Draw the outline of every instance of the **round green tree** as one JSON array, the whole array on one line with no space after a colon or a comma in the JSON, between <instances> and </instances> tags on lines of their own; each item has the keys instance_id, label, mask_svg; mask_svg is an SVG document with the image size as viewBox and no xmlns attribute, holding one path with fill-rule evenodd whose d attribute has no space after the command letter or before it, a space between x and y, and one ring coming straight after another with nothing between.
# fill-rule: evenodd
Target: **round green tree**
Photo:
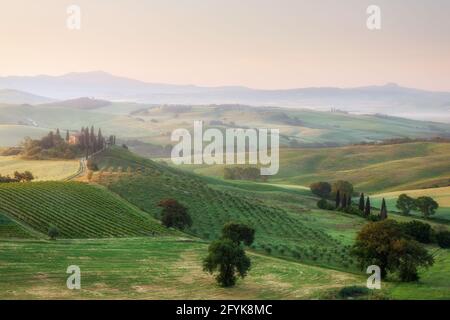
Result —
<instances>
[{"instance_id":1,"label":"round green tree","mask_svg":"<svg viewBox=\"0 0 450 320\"><path fill-rule=\"evenodd\" d=\"M203 266L203 270L212 274L218 272L216 279L219 284L224 287L230 287L235 285L238 276L244 279L251 265L250 259L247 257L243 248L231 239L223 238L224 239L217 240L211 243L208 250L208 256L204 259Z\"/></svg>"}]
</instances>

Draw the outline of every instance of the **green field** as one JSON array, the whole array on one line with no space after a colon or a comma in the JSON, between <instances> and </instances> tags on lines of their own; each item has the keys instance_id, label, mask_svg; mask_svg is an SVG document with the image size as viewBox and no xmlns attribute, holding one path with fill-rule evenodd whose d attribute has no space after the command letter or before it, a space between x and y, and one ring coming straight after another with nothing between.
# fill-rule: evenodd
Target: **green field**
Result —
<instances>
[{"instance_id":1,"label":"green field","mask_svg":"<svg viewBox=\"0 0 450 320\"><path fill-rule=\"evenodd\" d=\"M0 212L7 216L40 233L45 237L51 224L59 229L62 238L99 238L149 236L171 233L147 214L134 207L101 187L75 182L38 182L34 183L20 183L0 184Z\"/></svg>"},{"instance_id":2,"label":"green field","mask_svg":"<svg viewBox=\"0 0 450 320\"><path fill-rule=\"evenodd\" d=\"M25 160L15 156L0 156L0 175L11 175L12 177L15 171L21 172L28 171L32 172L36 181L61 180L72 175L79 170L80 165L78 160Z\"/></svg>"},{"instance_id":3,"label":"green field","mask_svg":"<svg viewBox=\"0 0 450 320\"><path fill-rule=\"evenodd\" d=\"M450 289L450 277L448 276L450 273L450 250L439 249L432 247L428 249L432 251L435 259L435 264L427 270L420 273L421 278L419 282L414 283L389 283L388 295L393 299L419 299L423 300L430 299L443 299L447 300L450 299L449 295Z\"/></svg>"},{"instance_id":4,"label":"green field","mask_svg":"<svg viewBox=\"0 0 450 320\"><path fill-rule=\"evenodd\" d=\"M328 291L334 292L344 286L356 284L365 285L362 277L255 254L249 254L253 264L251 271L245 281L239 280L236 287L228 289L218 287L213 276L202 272L201 261L207 251L207 244L200 242L194 242L179 238L141 238L135 239L79 240L48 242L34 241L0 242L0 299L206 299L303 299L318 298ZM68 290L66 286L67 275L66 270L69 265L78 265L81 270L81 290Z\"/></svg>"}]
</instances>

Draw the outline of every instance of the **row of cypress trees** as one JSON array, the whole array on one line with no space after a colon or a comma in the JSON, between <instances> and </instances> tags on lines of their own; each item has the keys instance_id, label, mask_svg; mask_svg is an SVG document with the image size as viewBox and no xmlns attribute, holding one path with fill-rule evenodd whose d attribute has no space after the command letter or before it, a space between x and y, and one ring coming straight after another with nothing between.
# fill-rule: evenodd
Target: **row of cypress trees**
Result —
<instances>
[{"instance_id":1,"label":"row of cypress trees","mask_svg":"<svg viewBox=\"0 0 450 320\"><path fill-rule=\"evenodd\" d=\"M371 207L370 198L368 195L366 200L365 197L364 193L361 193L359 201L359 205L358 207L359 211L363 213L365 217L369 217L371 214ZM380 220L384 220L387 219L388 215L387 208L385 200L385 198L383 198L379 216Z\"/></svg>"}]
</instances>

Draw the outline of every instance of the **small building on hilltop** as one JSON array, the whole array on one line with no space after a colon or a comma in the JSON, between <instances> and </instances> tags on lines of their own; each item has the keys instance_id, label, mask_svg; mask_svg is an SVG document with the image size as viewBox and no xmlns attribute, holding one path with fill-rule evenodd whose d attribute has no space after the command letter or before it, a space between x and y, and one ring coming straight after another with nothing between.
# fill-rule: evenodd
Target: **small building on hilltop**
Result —
<instances>
[{"instance_id":1,"label":"small building on hilltop","mask_svg":"<svg viewBox=\"0 0 450 320\"><path fill-rule=\"evenodd\" d=\"M69 136L69 141L67 142L71 145L76 145L80 144L81 138L81 133L74 133Z\"/></svg>"}]
</instances>

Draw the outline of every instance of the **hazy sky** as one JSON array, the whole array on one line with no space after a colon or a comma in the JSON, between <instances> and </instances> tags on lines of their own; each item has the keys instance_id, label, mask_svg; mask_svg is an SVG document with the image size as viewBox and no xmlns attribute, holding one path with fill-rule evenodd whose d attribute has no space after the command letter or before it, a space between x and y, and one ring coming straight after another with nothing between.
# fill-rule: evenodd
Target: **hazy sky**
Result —
<instances>
[{"instance_id":1,"label":"hazy sky","mask_svg":"<svg viewBox=\"0 0 450 320\"><path fill-rule=\"evenodd\" d=\"M242 85L258 88L284 88L314 86L339 86L344 87L395 82L407 86L436 90L450 91L450 0L309 0L71 0L0 0L0 75L62 74L67 72L101 70L115 74L152 82L206 85ZM382 30L371 31L366 28L366 10L369 4L380 5L382 12ZM82 12L81 31L71 31L66 28L66 8L72 4L80 5Z\"/></svg>"}]
</instances>

